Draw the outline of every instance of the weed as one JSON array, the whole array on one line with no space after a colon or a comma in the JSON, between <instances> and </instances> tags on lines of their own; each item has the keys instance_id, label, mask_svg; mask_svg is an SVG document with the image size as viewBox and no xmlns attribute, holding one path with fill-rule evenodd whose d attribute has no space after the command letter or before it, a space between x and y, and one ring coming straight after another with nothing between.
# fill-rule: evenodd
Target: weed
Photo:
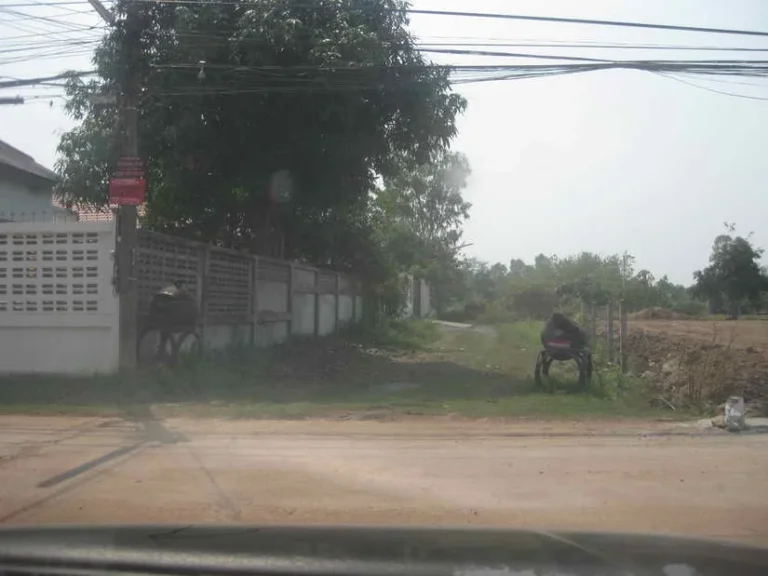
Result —
<instances>
[{"instance_id":1,"label":"weed","mask_svg":"<svg viewBox=\"0 0 768 576\"><path fill-rule=\"evenodd\" d=\"M374 326L366 325L355 326L347 333L347 338L357 343L365 345L388 349L411 350L417 350L422 349L435 342L440 338L440 331L436 324L430 320L412 319L386 319Z\"/></svg>"}]
</instances>

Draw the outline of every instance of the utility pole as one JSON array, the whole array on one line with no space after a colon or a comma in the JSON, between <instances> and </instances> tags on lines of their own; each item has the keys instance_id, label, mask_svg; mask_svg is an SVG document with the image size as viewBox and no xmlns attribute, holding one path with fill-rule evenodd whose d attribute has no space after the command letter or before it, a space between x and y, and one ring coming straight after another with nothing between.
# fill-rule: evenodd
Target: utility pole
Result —
<instances>
[{"instance_id":1,"label":"utility pole","mask_svg":"<svg viewBox=\"0 0 768 576\"><path fill-rule=\"evenodd\" d=\"M117 243L119 310L120 318L120 367L123 369L135 367L137 360L138 322L138 298L135 268L135 258L138 241L137 232L137 206L122 204L117 207ZM121 157L139 158L138 141L138 103L140 92L140 72L139 67L140 53L141 23L138 1L129 0L125 22L124 51L126 62L120 102L120 112L122 128Z\"/></svg>"},{"instance_id":2,"label":"utility pole","mask_svg":"<svg viewBox=\"0 0 768 576\"><path fill-rule=\"evenodd\" d=\"M116 25L114 17L110 11L104 7L100 0L87 0L103 20L112 26Z\"/></svg>"},{"instance_id":3,"label":"utility pole","mask_svg":"<svg viewBox=\"0 0 768 576\"><path fill-rule=\"evenodd\" d=\"M114 256L117 264L116 287L119 299L119 364L121 369L129 369L135 367L137 362L138 314L138 299L135 269L135 259L137 244L137 205L119 204L116 211L117 244ZM121 158L138 158L138 102L140 94L140 74L139 63L141 55L140 41L142 24L138 0L127 0L122 51L125 61L123 76L120 80L121 94L119 98L120 134L120 146ZM112 14L101 4L100 0L87 0L107 23L114 26L116 22Z\"/></svg>"}]
</instances>

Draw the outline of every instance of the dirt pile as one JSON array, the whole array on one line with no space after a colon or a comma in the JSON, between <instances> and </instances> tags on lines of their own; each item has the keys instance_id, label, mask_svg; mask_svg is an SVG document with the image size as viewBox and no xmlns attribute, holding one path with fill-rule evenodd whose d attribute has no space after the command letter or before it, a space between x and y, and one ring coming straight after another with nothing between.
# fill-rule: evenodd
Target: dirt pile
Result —
<instances>
[{"instance_id":1,"label":"dirt pile","mask_svg":"<svg viewBox=\"0 0 768 576\"><path fill-rule=\"evenodd\" d=\"M751 412L764 414L768 408L768 358L753 348L742 348L726 346L668 335L636 331L628 335L629 364L632 372L645 380L664 398L676 406L715 406L721 404L731 395L741 395L751 406Z\"/></svg>"},{"instance_id":2,"label":"dirt pile","mask_svg":"<svg viewBox=\"0 0 768 576\"><path fill-rule=\"evenodd\" d=\"M692 318L690 316L667 309L659 307L653 307L644 309L629 315L629 318L633 320L687 320Z\"/></svg>"}]
</instances>

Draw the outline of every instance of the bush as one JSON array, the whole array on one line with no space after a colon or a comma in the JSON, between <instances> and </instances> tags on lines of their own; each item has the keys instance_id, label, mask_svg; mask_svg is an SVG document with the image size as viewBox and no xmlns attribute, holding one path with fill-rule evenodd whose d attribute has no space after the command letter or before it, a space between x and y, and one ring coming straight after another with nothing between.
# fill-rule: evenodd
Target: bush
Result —
<instances>
[{"instance_id":1,"label":"bush","mask_svg":"<svg viewBox=\"0 0 768 576\"><path fill-rule=\"evenodd\" d=\"M704 303L696 301L689 301L675 304L671 308L672 311L690 316L698 317L702 317L706 315L708 311L707 305Z\"/></svg>"},{"instance_id":2,"label":"bush","mask_svg":"<svg viewBox=\"0 0 768 576\"><path fill-rule=\"evenodd\" d=\"M521 317L543 320L549 317L559 305L559 298L555 291L543 287L535 286L531 286L523 289L513 295L510 309L516 316Z\"/></svg>"},{"instance_id":3,"label":"bush","mask_svg":"<svg viewBox=\"0 0 768 576\"><path fill-rule=\"evenodd\" d=\"M487 305L483 313L479 318L480 322L487 324L495 324L513 322L517 319L516 315L509 310L507 308L502 301L497 300Z\"/></svg>"},{"instance_id":4,"label":"bush","mask_svg":"<svg viewBox=\"0 0 768 576\"><path fill-rule=\"evenodd\" d=\"M375 325L360 325L352 327L346 335L352 341L368 346L373 346L381 348L404 349L414 350L422 348L437 341L440 337L439 327L429 320L417 319L385 319Z\"/></svg>"}]
</instances>

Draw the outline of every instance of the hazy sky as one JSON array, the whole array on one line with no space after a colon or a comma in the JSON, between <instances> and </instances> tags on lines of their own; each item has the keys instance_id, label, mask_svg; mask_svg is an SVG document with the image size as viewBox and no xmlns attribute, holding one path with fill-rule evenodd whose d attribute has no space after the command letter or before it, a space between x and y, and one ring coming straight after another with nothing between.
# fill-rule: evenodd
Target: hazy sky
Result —
<instances>
[{"instance_id":1,"label":"hazy sky","mask_svg":"<svg viewBox=\"0 0 768 576\"><path fill-rule=\"evenodd\" d=\"M537 253L568 255L585 250L608 254L626 250L637 257L637 266L682 283L690 283L692 271L706 265L712 239L724 230L723 221L735 222L741 233L753 232L756 244L768 247L768 196L765 192L768 102L720 95L645 72L609 71L542 79L494 82L456 86L469 101L454 148L467 154L474 171L465 196L474 204L465 231L469 255L506 263L513 257L531 261ZM530 0L416 0L417 8L592 18L727 28L768 30L768 0ZM411 27L422 40L441 42L589 41L697 46L730 46L768 48L767 38L415 15ZM53 166L59 134L73 125L61 108L61 101L41 98L20 106L0 106L0 138L22 149L47 166ZM89 45L83 44L74 55L64 58L54 43L47 58L9 64L13 54L0 54L0 80L55 74L66 69L89 69ZM688 52L485 47L490 50L618 58L765 58L768 53ZM13 8L97 28L48 37L52 43L64 37L97 40L102 24L85 3L42 9ZM768 98L768 81L736 79L740 83L684 78L688 81L717 90ZM0 41L35 34L39 24L0 13ZM519 63L525 61L506 58L429 55L438 63ZM60 89L17 89L22 96L60 93ZM0 6L18 4L21 0L0 0ZM0 90L0 96L16 95L14 91Z\"/></svg>"}]
</instances>

